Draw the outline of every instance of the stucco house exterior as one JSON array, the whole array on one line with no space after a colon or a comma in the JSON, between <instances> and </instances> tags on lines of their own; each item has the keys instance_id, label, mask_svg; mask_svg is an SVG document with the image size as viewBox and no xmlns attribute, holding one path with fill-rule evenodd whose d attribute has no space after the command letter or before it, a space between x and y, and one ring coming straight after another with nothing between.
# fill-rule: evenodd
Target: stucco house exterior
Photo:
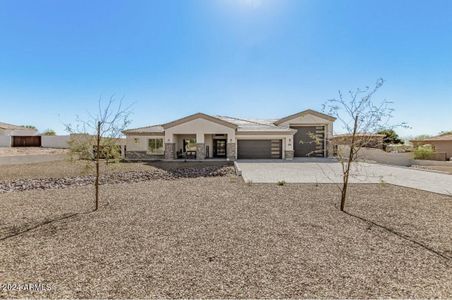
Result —
<instances>
[{"instance_id":1,"label":"stucco house exterior","mask_svg":"<svg viewBox=\"0 0 452 300\"><path fill-rule=\"evenodd\" d=\"M192 159L203 160L213 158L233 160L240 159L283 159L290 160L294 157L304 157L308 156L325 157L332 154L329 148L328 140L332 136L334 117L312 110L307 110L276 120L254 120L222 116L213 116L202 113L198 113L184 117L168 123L126 130L122 132L126 135L126 159L135 160L157 160Z\"/></svg>"},{"instance_id":2,"label":"stucco house exterior","mask_svg":"<svg viewBox=\"0 0 452 300\"><path fill-rule=\"evenodd\" d=\"M33 128L29 128L21 126L0 122L0 135L5 136L33 136L37 134L38 133L37 129Z\"/></svg>"},{"instance_id":3,"label":"stucco house exterior","mask_svg":"<svg viewBox=\"0 0 452 300\"><path fill-rule=\"evenodd\" d=\"M0 147L10 147L14 145L14 143L15 139L19 139L23 137L33 137L37 135L38 134L37 130L33 128L29 128L22 126L15 125L2 122L0 122Z\"/></svg>"},{"instance_id":4,"label":"stucco house exterior","mask_svg":"<svg viewBox=\"0 0 452 300\"><path fill-rule=\"evenodd\" d=\"M437 158L441 160L452 160L452 134L445 134L421 140L413 140L409 141L414 145L412 146L416 148L422 145L430 144L435 152Z\"/></svg>"}]
</instances>

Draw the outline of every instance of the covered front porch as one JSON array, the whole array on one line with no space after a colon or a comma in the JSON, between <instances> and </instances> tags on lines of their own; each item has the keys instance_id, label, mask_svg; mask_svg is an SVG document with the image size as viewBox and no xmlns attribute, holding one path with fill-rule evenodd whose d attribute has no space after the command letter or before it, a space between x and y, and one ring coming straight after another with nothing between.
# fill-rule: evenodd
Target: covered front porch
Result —
<instances>
[{"instance_id":1,"label":"covered front porch","mask_svg":"<svg viewBox=\"0 0 452 300\"><path fill-rule=\"evenodd\" d=\"M223 160L235 160L236 146L233 139L229 137L227 133L195 133L191 134L183 133L176 133L166 139L165 148L165 160Z\"/></svg>"}]
</instances>

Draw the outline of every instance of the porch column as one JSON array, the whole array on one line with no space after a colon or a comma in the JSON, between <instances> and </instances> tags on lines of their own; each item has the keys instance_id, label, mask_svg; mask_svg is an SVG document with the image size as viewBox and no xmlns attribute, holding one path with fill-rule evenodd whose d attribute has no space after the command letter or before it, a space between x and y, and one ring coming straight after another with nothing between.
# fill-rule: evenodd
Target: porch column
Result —
<instances>
[{"instance_id":1,"label":"porch column","mask_svg":"<svg viewBox=\"0 0 452 300\"><path fill-rule=\"evenodd\" d=\"M236 141L235 132L233 131L227 133L227 140L226 149L227 159L231 161L235 161L237 159L236 146Z\"/></svg>"},{"instance_id":2,"label":"porch column","mask_svg":"<svg viewBox=\"0 0 452 300\"><path fill-rule=\"evenodd\" d=\"M174 159L176 158L176 154L174 134L168 131L165 131L164 144L165 142L164 157L166 159Z\"/></svg>"},{"instance_id":3,"label":"porch column","mask_svg":"<svg viewBox=\"0 0 452 300\"><path fill-rule=\"evenodd\" d=\"M284 139L283 142L285 143L283 149L284 147L284 159L287 160L293 160L294 156L293 135L289 137Z\"/></svg>"},{"instance_id":4,"label":"porch column","mask_svg":"<svg viewBox=\"0 0 452 300\"><path fill-rule=\"evenodd\" d=\"M199 160L204 160L206 157L206 153L205 140L204 133L196 133L196 158Z\"/></svg>"},{"instance_id":5,"label":"porch column","mask_svg":"<svg viewBox=\"0 0 452 300\"><path fill-rule=\"evenodd\" d=\"M227 159L233 161L237 160L236 159L236 143L232 142L228 142L227 145L226 154L227 152Z\"/></svg>"},{"instance_id":6,"label":"porch column","mask_svg":"<svg viewBox=\"0 0 452 300\"><path fill-rule=\"evenodd\" d=\"M171 160L176 158L175 155L175 143L167 143L169 142L165 143L164 158L167 159Z\"/></svg>"}]
</instances>

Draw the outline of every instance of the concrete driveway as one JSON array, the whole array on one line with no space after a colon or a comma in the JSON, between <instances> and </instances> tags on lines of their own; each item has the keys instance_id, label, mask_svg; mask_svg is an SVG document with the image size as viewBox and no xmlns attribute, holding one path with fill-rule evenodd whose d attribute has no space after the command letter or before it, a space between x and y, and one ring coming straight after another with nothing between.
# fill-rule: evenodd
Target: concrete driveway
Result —
<instances>
[{"instance_id":1,"label":"concrete driveway","mask_svg":"<svg viewBox=\"0 0 452 300\"><path fill-rule=\"evenodd\" d=\"M292 161L262 160L237 160L236 165L245 182L262 183L276 183L279 181L284 181L288 183L342 183L341 163L333 159L314 159L296 159ZM352 165L352 175L349 182L356 183L380 183L384 182L396 185L449 195L452 195L452 175L445 174L408 168L359 162Z\"/></svg>"}]
</instances>

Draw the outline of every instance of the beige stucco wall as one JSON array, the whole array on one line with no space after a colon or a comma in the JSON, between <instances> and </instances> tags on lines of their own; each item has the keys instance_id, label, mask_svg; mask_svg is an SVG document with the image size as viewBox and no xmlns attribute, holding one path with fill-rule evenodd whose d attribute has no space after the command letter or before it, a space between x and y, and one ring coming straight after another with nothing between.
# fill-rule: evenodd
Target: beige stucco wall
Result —
<instances>
[{"instance_id":1,"label":"beige stucco wall","mask_svg":"<svg viewBox=\"0 0 452 300\"><path fill-rule=\"evenodd\" d=\"M204 140L205 138L205 145L209 147L209 151L208 155L209 157L213 157L213 135L211 134L206 134Z\"/></svg>"},{"instance_id":2,"label":"beige stucco wall","mask_svg":"<svg viewBox=\"0 0 452 300\"><path fill-rule=\"evenodd\" d=\"M230 127L225 126L202 118L198 118L173 127L165 129L165 143L174 143L174 135L179 134L196 134L197 143L204 143L206 134L228 134L228 142L235 140L235 129Z\"/></svg>"},{"instance_id":3,"label":"beige stucco wall","mask_svg":"<svg viewBox=\"0 0 452 300\"><path fill-rule=\"evenodd\" d=\"M307 114L305 115L288 120L280 124L281 125L289 126L292 125L309 125L313 126L317 125L326 126L326 132L327 134L326 138L329 139L332 135L333 137L333 121L327 120L314 115Z\"/></svg>"},{"instance_id":4,"label":"beige stucco wall","mask_svg":"<svg viewBox=\"0 0 452 300\"><path fill-rule=\"evenodd\" d=\"M127 151L147 151L148 149L148 140L154 138L160 138L164 139L164 135L151 135L147 136L143 135L127 135L126 139ZM137 142L135 142L135 139L137 139Z\"/></svg>"},{"instance_id":5,"label":"beige stucco wall","mask_svg":"<svg viewBox=\"0 0 452 300\"><path fill-rule=\"evenodd\" d=\"M69 144L70 138L69 134L64 136L42 136L41 139L41 146L47 148L59 148L66 149L70 147Z\"/></svg>"},{"instance_id":6,"label":"beige stucco wall","mask_svg":"<svg viewBox=\"0 0 452 300\"><path fill-rule=\"evenodd\" d=\"M446 153L446 157L450 159L452 156L452 141L433 141L428 143L434 147L435 151L435 152L439 152Z\"/></svg>"},{"instance_id":7,"label":"beige stucco wall","mask_svg":"<svg viewBox=\"0 0 452 300\"><path fill-rule=\"evenodd\" d=\"M11 139L13 139L9 136L4 135L0 135L0 147L10 147L12 143Z\"/></svg>"}]
</instances>

